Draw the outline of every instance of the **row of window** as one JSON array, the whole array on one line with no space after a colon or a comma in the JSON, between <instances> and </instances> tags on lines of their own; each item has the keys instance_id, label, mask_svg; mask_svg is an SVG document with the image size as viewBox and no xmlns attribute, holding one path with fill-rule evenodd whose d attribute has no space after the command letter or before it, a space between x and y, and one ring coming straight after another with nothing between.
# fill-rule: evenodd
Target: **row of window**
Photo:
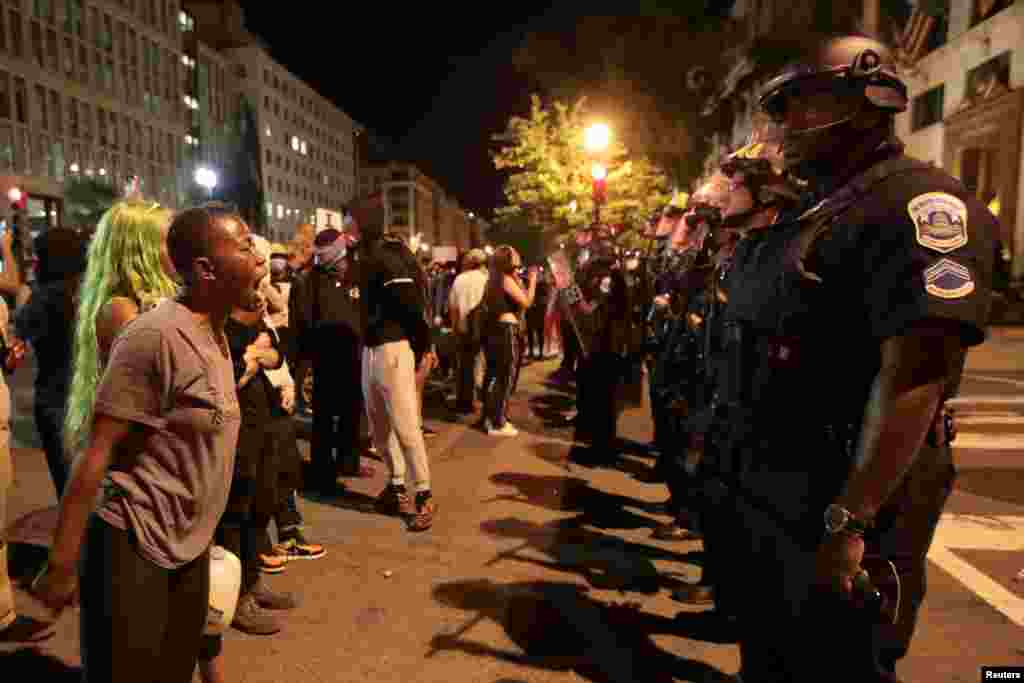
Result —
<instances>
[{"instance_id":1,"label":"row of window","mask_svg":"<svg viewBox=\"0 0 1024 683\"><path fill-rule=\"evenodd\" d=\"M293 161L287 153L283 157L280 153L274 151L265 141L264 146L265 164L269 167L275 167L286 173L294 173L301 177L311 181L317 181L330 186L334 189L341 189L341 181L339 176L335 175L333 183L331 174L322 174L311 166L301 163L297 160ZM293 136L292 140L291 149L303 156L307 156L307 143ZM341 164L331 157L327 165L331 166L341 174L347 169L349 175L354 174L354 169L348 164ZM314 157L318 156L314 152ZM343 171L342 166L346 166Z\"/></svg>"},{"instance_id":2,"label":"row of window","mask_svg":"<svg viewBox=\"0 0 1024 683\"><path fill-rule=\"evenodd\" d=\"M267 175L267 190L275 192L289 198L313 203L321 207L327 206L331 199L330 193L318 192L309 188L282 179ZM351 186L345 183L339 183L338 187L331 189L351 196Z\"/></svg>"},{"instance_id":3,"label":"row of window","mask_svg":"<svg viewBox=\"0 0 1024 683\"><path fill-rule=\"evenodd\" d=\"M313 209L305 209L309 213L304 214L303 210L298 208L288 208L279 203L276 204L272 201L266 201L266 214L268 218L274 219L276 214L277 220L283 220L287 219L297 222L304 222L315 223L315 213Z\"/></svg>"},{"instance_id":4,"label":"row of window","mask_svg":"<svg viewBox=\"0 0 1024 683\"><path fill-rule=\"evenodd\" d=\"M264 96L264 106L269 111L273 111L275 116L282 117L282 110L284 120L297 126L302 130L310 134L318 141L326 144L329 149L338 153L345 152L352 155L351 141L333 134L329 128L324 128L308 123L304 117L289 110L287 106L282 107L279 101L268 94ZM286 78L280 78L276 75L272 75L270 69L264 69L264 84L278 91L286 100L298 105L302 111L310 112L316 120L329 127L333 124L327 117L328 108L318 102L314 98L305 96Z\"/></svg>"},{"instance_id":5,"label":"row of window","mask_svg":"<svg viewBox=\"0 0 1024 683\"><path fill-rule=\"evenodd\" d=\"M101 19L100 9L94 5L87 5L81 0L32 0L32 11L34 18L50 25L61 27L64 32L92 40L98 45L110 49L109 44L112 34L110 16L104 12ZM174 39L179 31L191 30L194 26L186 14L178 11L178 2L174 0L118 0L122 10L141 20L143 24Z\"/></svg>"},{"instance_id":6,"label":"row of window","mask_svg":"<svg viewBox=\"0 0 1024 683\"><path fill-rule=\"evenodd\" d=\"M336 171L341 172L351 167L351 161L340 159L334 155L323 151L311 142L291 133L284 132L281 139L285 146L304 156L310 156L319 163L323 164ZM279 116L280 108L275 101L271 107L269 96L265 96L264 107L266 115L273 112L275 116ZM289 112L285 110L285 121L296 126L297 117L289 118ZM265 126L266 137L272 137L271 129L269 125Z\"/></svg>"},{"instance_id":7,"label":"row of window","mask_svg":"<svg viewBox=\"0 0 1024 683\"><path fill-rule=\"evenodd\" d=\"M181 92L190 93L198 89L209 93L209 108L211 116L220 122L226 116L225 97L225 69L217 64L201 63L197 73L194 58L164 49L145 35L138 35L134 28L122 21L116 21L116 41L100 41L106 45L106 50L92 47L88 41L77 37L78 32L58 38L56 30L37 20L30 21L28 46L24 40L24 16L15 10L0 11L0 50L19 58L28 58L42 68L112 96L120 94L127 103L142 107L148 114L190 121L189 109L179 100ZM113 24L105 13L103 26L110 28ZM120 48L115 53L113 42Z\"/></svg>"},{"instance_id":8,"label":"row of window","mask_svg":"<svg viewBox=\"0 0 1024 683\"><path fill-rule=\"evenodd\" d=\"M964 96L968 104L974 103L977 98L983 99L988 96L986 92L1000 87L1002 91L1008 90L1010 85L1010 75L1011 51L1006 51L968 71ZM944 117L944 85L940 84L914 97L911 106L911 132L917 131L942 121Z\"/></svg>"},{"instance_id":9,"label":"row of window","mask_svg":"<svg viewBox=\"0 0 1024 683\"><path fill-rule=\"evenodd\" d=\"M33 85L31 99L25 79L0 70L0 118L26 124L32 123L35 130L90 143L95 141L101 147L145 158L156 163L174 164L178 145L174 135L132 118L59 93L40 84Z\"/></svg>"},{"instance_id":10,"label":"row of window","mask_svg":"<svg viewBox=\"0 0 1024 683\"><path fill-rule=\"evenodd\" d=\"M175 171L174 166L154 164L75 142L68 145L60 136L52 136L45 133L30 133L26 126L0 123L0 172L48 177L62 183L67 175L82 175L106 181L116 186L129 175L137 175L150 185L145 186L146 193L168 203L174 199Z\"/></svg>"}]
</instances>

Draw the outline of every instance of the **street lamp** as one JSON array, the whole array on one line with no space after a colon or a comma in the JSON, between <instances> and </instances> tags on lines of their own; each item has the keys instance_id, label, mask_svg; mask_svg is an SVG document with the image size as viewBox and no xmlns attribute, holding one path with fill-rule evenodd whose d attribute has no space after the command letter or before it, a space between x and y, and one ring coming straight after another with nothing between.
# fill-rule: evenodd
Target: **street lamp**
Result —
<instances>
[{"instance_id":1,"label":"street lamp","mask_svg":"<svg viewBox=\"0 0 1024 683\"><path fill-rule=\"evenodd\" d=\"M195 180L197 184L207 189L209 197L212 200L213 191L217 184L218 180L216 172L206 167L199 167L195 172Z\"/></svg>"},{"instance_id":2,"label":"street lamp","mask_svg":"<svg viewBox=\"0 0 1024 683\"><path fill-rule=\"evenodd\" d=\"M611 131L608 125L601 123L596 123L591 125L585 130L584 139L585 147L589 153L594 153L602 152L609 146L611 135Z\"/></svg>"}]
</instances>

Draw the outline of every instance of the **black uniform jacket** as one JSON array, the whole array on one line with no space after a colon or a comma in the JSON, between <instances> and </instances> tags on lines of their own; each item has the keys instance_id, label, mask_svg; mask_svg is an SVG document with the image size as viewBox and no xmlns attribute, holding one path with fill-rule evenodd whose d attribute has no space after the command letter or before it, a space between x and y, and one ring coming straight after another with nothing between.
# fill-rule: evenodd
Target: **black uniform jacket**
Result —
<instances>
[{"instance_id":1,"label":"black uniform jacket","mask_svg":"<svg viewBox=\"0 0 1024 683\"><path fill-rule=\"evenodd\" d=\"M830 501L848 474L872 385L881 367L880 346L887 339L907 333L915 323L935 318L958 324L965 348L982 342L990 305L996 218L955 179L939 169L891 153L875 163L903 163L904 169L872 184L838 211L828 201L804 213L799 220L752 232L738 245L728 279L729 302L724 315L728 368L715 387L720 401L733 407L723 429L730 432L726 452L746 462L743 469L807 474L806 489L816 500L790 500L793 511L813 510L820 519L821 501ZM832 215L824 224L815 217Z\"/></svg>"},{"instance_id":2,"label":"black uniform jacket","mask_svg":"<svg viewBox=\"0 0 1024 683\"><path fill-rule=\"evenodd\" d=\"M360 312L362 294L359 276L360 262L350 259L347 269L340 275L316 267L297 278L290 291L289 304L290 325L296 345L296 356L303 367L311 362L317 368L330 366L332 358L340 360L337 355L348 349L354 349L357 361L361 348L363 335L362 318Z\"/></svg>"}]
</instances>

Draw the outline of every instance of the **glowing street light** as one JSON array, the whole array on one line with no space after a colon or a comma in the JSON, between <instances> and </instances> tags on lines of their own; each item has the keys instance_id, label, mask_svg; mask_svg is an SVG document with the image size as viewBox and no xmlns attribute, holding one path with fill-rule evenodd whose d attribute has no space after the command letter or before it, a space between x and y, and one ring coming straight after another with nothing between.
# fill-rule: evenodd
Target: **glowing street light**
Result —
<instances>
[{"instance_id":1,"label":"glowing street light","mask_svg":"<svg viewBox=\"0 0 1024 683\"><path fill-rule=\"evenodd\" d=\"M16 204L22 200L23 194L21 190L16 187L12 187L8 193L8 198L12 204Z\"/></svg>"},{"instance_id":2,"label":"glowing street light","mask_svg":"<svg viewBox=\"0 0 1024 683\"><path fill-rule=\"evenodd\" d=\"M608 147L611 137L611 130L605 123L596 123L591 125L585 130L584 139L585 148L592 153L598 153L603 151Z\"/></svg>"},{"instance_id":3,"label":"glowing street light","mask_svg":"<svg viewBox=\"0 0 1024 683\"><path fill-rule=\"evenodd\" d=\"M197 184L207 189L210 198L212 199L213 190L217 185L218 180L216 172L206 167L199 167L195 172L195 180Z\"/></svg>"}]
</instances>

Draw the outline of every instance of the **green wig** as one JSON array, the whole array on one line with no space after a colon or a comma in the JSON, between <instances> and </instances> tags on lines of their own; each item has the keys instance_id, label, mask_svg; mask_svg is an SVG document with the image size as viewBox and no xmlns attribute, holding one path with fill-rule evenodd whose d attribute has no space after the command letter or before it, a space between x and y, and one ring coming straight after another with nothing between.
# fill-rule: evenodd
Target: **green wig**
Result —
<instances>
[{"instance_id":1,"label":"green wig","mask_svg":"<svg viewBox=\"0 0 1024 683\"><path fill-rule=\"evenodd\" d=\"M164 231L172 217L172 212L154 203L135 199L117 202L103 215L89 244L86 269L78 292L78 305L72 353L72 376L64 428L64 439L67 452L72 455L86 446L92 425L95 396L102 370L97 338L96 323L105 306L115 297L124 297L135 301L144 311L161 299L175 296L179 288L173 276L164 270L161 257L165 241Z\"/></svg>"}]
</instances>

